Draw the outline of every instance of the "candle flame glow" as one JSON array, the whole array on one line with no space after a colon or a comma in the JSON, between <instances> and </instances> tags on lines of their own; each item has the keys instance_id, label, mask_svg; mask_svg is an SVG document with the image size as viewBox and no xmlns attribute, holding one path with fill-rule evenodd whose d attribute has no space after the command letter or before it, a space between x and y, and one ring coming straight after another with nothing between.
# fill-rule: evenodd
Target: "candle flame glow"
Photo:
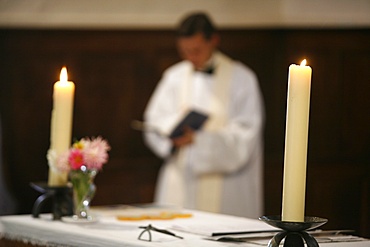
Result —
<instances>
[{"instance_id":1,"label":"candle flame glow","mask_svg":"<svg viewBox=\"0 0 370 247\"><path fill-rule=\"evenodd\" d=\"M61 70L60 77L60 81L63 82L67 82L68 80L68 76L66 67L63 67Z\"/></svg>"},{"instance_id":2,"label":"candle flame glow","mask_svg":"<svg viewBox=\"0 0 370 247\"><path fill-rule=\"evenodd\" d=\"M307 62L305 58L304 61L303 59L300 65L301 66L305 66Z\"/></svg>"}]
</instances>

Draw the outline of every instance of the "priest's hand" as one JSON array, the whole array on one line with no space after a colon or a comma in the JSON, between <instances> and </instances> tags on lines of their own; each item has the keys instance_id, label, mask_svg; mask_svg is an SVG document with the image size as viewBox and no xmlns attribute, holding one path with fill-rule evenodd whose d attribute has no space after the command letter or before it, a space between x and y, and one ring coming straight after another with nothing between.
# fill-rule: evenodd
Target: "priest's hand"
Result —
<instances>
[{"instance_id":1,"label":"priest's hand","mask_svg":"<svg viewBox=\"0 0 370 247\"><path fill-rule=\"evenodd\" d=\"M184 133L183 135L172 139L173 146L176 148L179 148L190 144L193 143L194 139L195 131L192 129L188 127L185 127L184 129Z\"/></svg>"}]
</instances>

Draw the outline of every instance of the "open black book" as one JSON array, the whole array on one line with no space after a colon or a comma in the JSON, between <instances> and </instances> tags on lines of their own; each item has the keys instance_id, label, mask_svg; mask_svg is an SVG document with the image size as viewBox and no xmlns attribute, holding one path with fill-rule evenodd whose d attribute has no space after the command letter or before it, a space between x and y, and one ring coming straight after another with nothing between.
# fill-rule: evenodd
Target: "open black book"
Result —
<instances>
[{"instance_id":1,"label":"open black book","mask_svg":"<svg viewBox=\"0 0 370 247\"><path fill-rule=\"evenodd\" d=\"M196 130L200 129L208 118L208 115L205 114L194 110L192 110L188 112L172 131L169 137L171 138L175 138L181 136L184 132L184 128L187 126L194 130Z\"/></svg>"}]
</instances>

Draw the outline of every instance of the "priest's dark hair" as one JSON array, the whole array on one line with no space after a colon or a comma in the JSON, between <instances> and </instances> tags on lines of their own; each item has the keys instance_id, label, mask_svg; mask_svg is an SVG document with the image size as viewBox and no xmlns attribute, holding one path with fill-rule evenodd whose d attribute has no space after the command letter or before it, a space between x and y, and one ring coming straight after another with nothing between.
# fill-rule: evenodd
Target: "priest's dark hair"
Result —
<instances>
[{"instance_id":1,"label":"priest's dark hair","mask_svg":"<svg viewBox=\"0 0 370 247\"><path fill-rule=\"evenodd\" d=\"M201 12L197 12L190 15L186 17L181 21L177 31L177 35L179 38L184 37L189 37L194 35L198 33L202 33L206 39L210 39L212 36L216 31L216 29L211 20L209 16L205 13Z\"/></svg>"}]
</instances>

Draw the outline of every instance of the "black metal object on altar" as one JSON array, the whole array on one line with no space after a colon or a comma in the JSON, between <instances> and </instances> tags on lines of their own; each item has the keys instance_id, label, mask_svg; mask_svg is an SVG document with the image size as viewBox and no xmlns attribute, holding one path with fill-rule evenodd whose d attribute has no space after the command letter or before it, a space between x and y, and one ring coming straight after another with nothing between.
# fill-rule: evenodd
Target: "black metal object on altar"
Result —
<instances>
[{"instance_id":1,"label":"black metal object on altar","mask_svg":"<svg viewBox=\"0 0 370 247\"><path fill-rule=\"evenodd\" d=\"M308 216L304 217L304 222L292 222L282 221L280 216L263 216L258 219L270 225L283 230L283 231L276 234L268 243L268 247L278 247L281 241L285 238L284 243L284 247L304 247L306 242L307 247L319 247L319 246L315 238L305 231L312 230L321 226L325 224L328 220L323 218L315 217L310 217Z\"/></svg>"},{"instance_id":2,"label":"black metal object on altar","mask_svg":"<svg viewBox=\"0 0 370 247\"><path fill-rule=\"evenodd\" d=\"M33 218L38 218L44 206L47 201L51 200L52 206L51 211L54 220L60 220L64 216L69 216L73 215L72 186L50 186L45 182L40 182L38 183L30 183L31 187L42 194L36 200L33 206L32 212Z\"/></svg>"}]
</instances>

